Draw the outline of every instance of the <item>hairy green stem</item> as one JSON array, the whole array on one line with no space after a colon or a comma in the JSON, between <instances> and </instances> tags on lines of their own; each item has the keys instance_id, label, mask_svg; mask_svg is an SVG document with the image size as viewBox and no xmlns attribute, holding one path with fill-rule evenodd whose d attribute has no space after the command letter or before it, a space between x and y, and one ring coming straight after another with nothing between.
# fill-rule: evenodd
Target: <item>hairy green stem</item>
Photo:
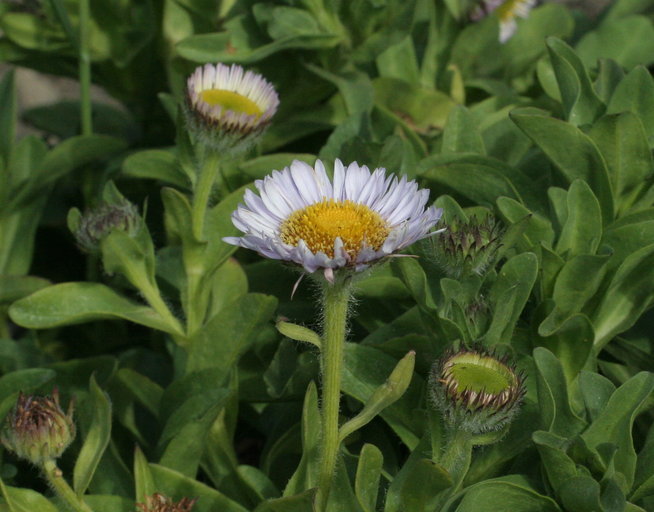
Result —
<instances>
[{"instance_id":1,"label":"hairy green stem","mask_svg":"<svg viewBox=\"0 0 654 512\"><path fill-rule=\"evenodd\" d=\"M59 497L65 501L69 505L71 509L77 512L93 512L91 508L76 494L63 477L61 470L57 466L55 460L51 459L43 462L42 467L44 475L49 484Z\"/></svg>"},{"instance_id":2,"label":"hairy green stem","mask_svg":"<svg viewBox=\"0 0 654 512\"><path fill-rule=\"evenodd\" d=\"M346 331L348 306L351 291L349 282L337 281L333 284L325 283L323 294L324 316L324 331L321 354L322 385L321 408L322 430L322 448L318 488L318 511L323 512L326 507L335 470L339 448L339 418L342 369Z\"/></svg>"},{"instance_id":3,"label":"hairy green stem","mask_svg":"<svg viewBox=\"0 0 654 512\"><path fill-rule=\"evenodd\" d=\"M448 472L452 478L453 482L453 486L450 490L450 496L459 491L470 465L472 453L472 434L466 430L454 427L448 427L448 438L446 444L446 448L440 459L440 463Z\"/></svg>"},{"instance_id":4,"label":"hairy green stem","mask_svg":"<svg viewBox=\"0 0 654 512\"><path fill-rule=\"evenodd\" d=\"M89 135L93 134L92 121L91 84L91 59L89 45L90 33L90 11L89 0L79 0L79 67L80 101L81 129L82 135Z\"/></svg>"},{"instance_id":5,"label":"hairy green stem","mask_svg":"<svg viewBox=\"0 0 654 512\"><path fill-rule=\"evenodd\" d=\"M192 218L193 234L198 241L204 241L204 223L209 201L215 180L220 168L220 156L216 151L208 150L204 154L199 176L194 188L192 211Z\"/></svg>"}]
</instances>

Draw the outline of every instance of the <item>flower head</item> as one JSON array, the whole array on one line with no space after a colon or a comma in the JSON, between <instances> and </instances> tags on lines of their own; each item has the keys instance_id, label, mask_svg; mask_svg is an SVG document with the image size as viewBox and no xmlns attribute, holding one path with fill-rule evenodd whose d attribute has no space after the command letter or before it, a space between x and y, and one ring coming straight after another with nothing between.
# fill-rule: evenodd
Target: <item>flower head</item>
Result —
<instances>
[{"instance_id":1,"label":"flower head","mask_svg":"<svg viewBox=\"0 0 654 512\"><path fill-rule=\"evenodd\" d=\"M500 42L505 43L513 36L517 29L516 18L527 18L531 9L533 8L537 0L482 0L472 11L470 16L473 21L477 21L487 16L492 13L498 17L500 25L500 34L499 38Z\"/></svg>"},{"instance_id":2,"label":"flower head","mask_svg":"<svg viewBox=\"0 0 654 512\"><path fill-rule=\"evenodd\" d=\"M125 231L132 236L140 229L141 221L137 207L124 198L121 202L113 203L103 203L99 206L82 214L74 207L69 214L69 225L80 248L85 251L91 253L98 251L101 240L115 230Z\"/></svg>"},{"instance_id":3,"label":"flower head","mask_svg":"<svg viewBox=\"0 0 654 512\"><path fill-rule=\"evenodd\" d=\"M218 151L238 152L247 149L268 125L279 104L278 96L273 86L260 75L234 64L230 66L219 64L209 64L197 68L188 79L186 91L186 116L189 127L202 143Z\"/></svg>"},{"instance_id":4,"label":"flower head","mask_svg":"<svg viewBox=\"0 0 654 512\"><path fill-rule=\"evenodd\" d=\"M44 461L58 458L75 438L76 429L73 420L73 402L69 404L68 412L64 413L59 404L59 397L58 390L54 389L52 396L33 396L20 393L16 404L7 417L0 438L4 446L20 457L36 465L40 465Z\"/></svg>"},{"instance_id":5,"label":"flower head","mask_svg":"<svg viewBox=\"0 0 654 512\"><path fill-rule=\"evenodd\" d=\"M146 496L146 504L137 504L137 507L144 512L191 512L192 509L197 499L184 498L176 503L170 498L160 493L156 493L151 496Z\"/></svg>"},{"instance_id":6,"label":"flower head","mask_svg":"<svg viewBox=\"0 0 654 512\"><path fill-rule=\"evenodd\" d=\"M296 160L288 167L254 183L260 194L247 190L243 202L231 216L234 224L245 236L223 238L225 242L254 250L266 257L298 263L309 273L323 267L326 277L336 269L345 267L358 271L433 233L432 229L441 217L442 210L425 206L429 196L429 190L419 189L416 182L386 174L385 169L379 168L371 173L367 167L352 163L346 168L339 160L335 160L333 183L328 177L322 162L317 160L314 167Z\"/></svg>"},{"instance_id":7,"label":"flower head","mask_svg":"<svg viewBox=\"0 0 654 512\"><path fill-rule=\"evenodd\" d=\"M430 378L430 396L435 406L442 411L447 422L454 427L477 433L500 429L510 422L519 408L525 393L524 378L505 358L500 358L482 349L464 350L446 355L432 367Z\"/></svg>"}]
</instances>

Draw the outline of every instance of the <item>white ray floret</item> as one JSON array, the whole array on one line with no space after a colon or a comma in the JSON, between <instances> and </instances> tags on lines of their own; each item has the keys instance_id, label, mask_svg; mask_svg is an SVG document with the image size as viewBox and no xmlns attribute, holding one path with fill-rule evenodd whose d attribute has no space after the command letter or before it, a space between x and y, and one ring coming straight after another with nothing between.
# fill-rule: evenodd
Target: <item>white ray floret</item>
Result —
<instances>
[{"instance_id":1,"label":"white ray floret","mask_svg":"<svg viewBox=\"0 0 654 512\"><path fill-rule=\"evenodd\" d=\"M232 215L233 224L245 234L240 237L227 237L222 239L228 243L254 250L266 257L300 264L309 274L321 268L330 271L345 267L358 271L436 232L433 228L441 217L442 211L431 206L426 207L429 196L429 190L418 188L417 182L387 174L384 168L378 168L372 172L366 167L353 163L346 167L339 160L335 160L333 182L328 176L320 159L312 166L296 160L290 166L254 183L260 194L247 190L243 202Z\"/></svg>"}]
</instances>

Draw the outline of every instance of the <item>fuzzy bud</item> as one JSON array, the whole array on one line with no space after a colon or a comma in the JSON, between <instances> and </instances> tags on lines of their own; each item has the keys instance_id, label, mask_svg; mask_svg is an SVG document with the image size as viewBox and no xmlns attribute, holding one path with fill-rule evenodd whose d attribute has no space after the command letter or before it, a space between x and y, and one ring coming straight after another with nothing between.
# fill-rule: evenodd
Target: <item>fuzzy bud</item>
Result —
<instances>
[{"instance_id":1,"label":"fuzzy bud","mask_svg":"<svg viewBox=\"0 0 654 512\"><path fill-rule=\"evenodd\" d=\"M516 371L515 367L509 364L505 358L500 358L482 349L476 350L464 350L446 355L432 367L429 385L430 398L437 409L441 410L446 421L451 427L465 430L471 433L476 434L500 429L509 423L518 411L525 393L524 376Z\"/></svg>"},{"instance_id":2,"label":"fuzzy bud","mask_svg":"<svg viewBox=\"0 0 654 512\"><path fill-rule=\"evenodd\" d=\"M444 232L433 239L433 254L436 261L446 273L450 277L457 279L473 273L482 275L497 262L498 250L501 246L504 228L497 224L493 215L489 214L482 218L473 217L466 222L456 220L449 223Z\"/></svg>"},{"instance_id":3,"label":"fuzzy bud","mask_svg":"<svg viewBox=\"0 0 654 512\"><path fill-rule=\"evenodd\" d=\"M141 221L137 207L125 199L116 203L103 203L98 207L87 212L83 215L76 209L72 209L69 215L69 226L73 233L80 248L86 252L93 253L98 251L101 240L115 230L125 231L131 236L135 235L141 227Z\"/></svg>"},{"instance_id":4,"label":"fuzzy bud","mask_svg":"<svg viewBox=\"0 0 654 512\"><path fill-rule=\"evenodd\" d=\"M192 509L197 499L182 498L179 502L174 503L171 498L159 493L156 493L151 496L146 496L146 503L144 504L139 503L137 506L142 512L191 512Z\"/></svg>"},{"instance_id":5,"label":"fuzzy bud","mask_svg":"<svg viewBox=\"0 0 654 512\"><path fill-rule=\"evenodd\" d=\"M59 397L58 390L54 389L52 396L33 396L20 393L16 405L10 412L5 421L5 425L0 436L3 445L20 457L36 465L40 465L46 461L58 458L66 449L75 438L76 431L73 419L73 401L69 402L68 413L64 413L59 404Z\"/></svg>"}]
</instances>

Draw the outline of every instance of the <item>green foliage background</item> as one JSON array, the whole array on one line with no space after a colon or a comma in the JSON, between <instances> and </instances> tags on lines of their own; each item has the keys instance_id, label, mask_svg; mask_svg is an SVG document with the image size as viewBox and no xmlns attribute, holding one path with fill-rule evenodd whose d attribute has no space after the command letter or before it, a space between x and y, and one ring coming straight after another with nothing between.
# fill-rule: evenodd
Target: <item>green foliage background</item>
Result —
<instances>
[{"instance_id":1,"label":"green foliage background","mask_svg":"<svg viewBox=\"0 0 654 512\"><path fill-rule=\"evenodd\" d=\"M551 2L536 7L507 44L499 44L497 18L468 22L466 0L306 0L300 1L100 0L85 14L82 0L0 3L0 61L49 73L79 77L78 60L90 62L92 79L126 107L93 104L93 131L82 130L84 104L69 102L28 110L22 118L51 137L15 137L17 110L12 72L0 84L0 410L3 417L21 391L47 393L56 385L66 399L77 396L78 438L60 462L75 491L96 511L129 511L154 492L199 498L194 511L311 511L321 437L317 386L320 382L316 349L283 336L273 326L279 316L312 329L321 327L312 286L302 286L291 301L296 272L224 244L220 238L238 234L228 218L252 182L292 162L340 159L405 174L430 190L447 223L491 211L508 229L497 266L484 274L449 279L433 260L428 242L412 248L420 259L400 258L375 269L358 283L343 376L343 418L355 416L406 353L415 350L415 372L405 394L345 440L328 511L654 511L653 343L651 307L654 303L654 82L648 67L654 64L654 1L616 0L595 20ZM178 112L186 78L197 65L209 62L237 63L260 72L277 88L282 103L270 129L248 157L224 165L225 181L207 215L206 244L191 238L189 198L197 175L197 154ZM511 356L527 374L527 397L511 428L491 435L456 476L437 463L446 441L440 416L427 403L426 379L433 361L454 344L481 344ZM68 209L94 206L123 195L141 206L146 225L136 239L115 231L104 240L100 257L81 256L65 224ZM41 481L37 471L5 452L0 469L3 512L66 510ZM193 268L204 277L198 296L188 291ZM188 311L202 304L200 318L190 327ZM481 314L471 314L471 305L482 301Z\"/></svg>"}]
</instances>

